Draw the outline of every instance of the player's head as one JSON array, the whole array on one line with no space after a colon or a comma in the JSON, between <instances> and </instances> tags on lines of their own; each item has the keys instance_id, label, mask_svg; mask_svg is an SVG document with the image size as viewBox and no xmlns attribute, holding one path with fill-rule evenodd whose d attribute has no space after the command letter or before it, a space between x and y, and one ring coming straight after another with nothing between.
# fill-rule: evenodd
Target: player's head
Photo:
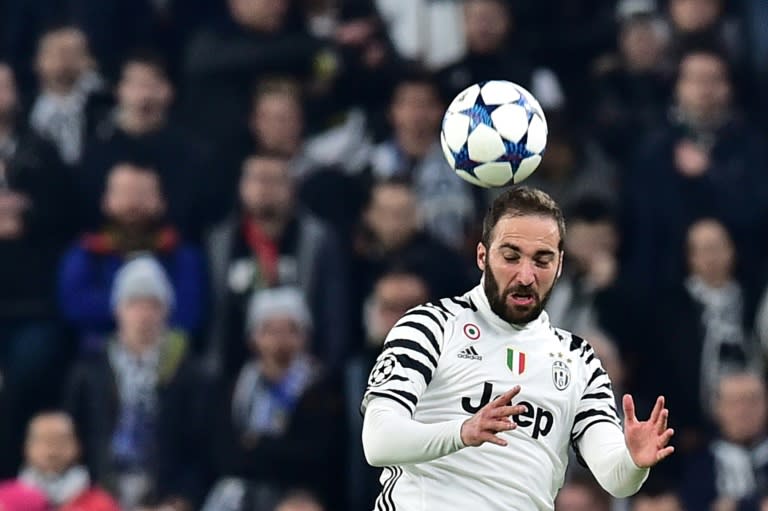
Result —
<instances>
[{"instance_id":1,"label":"player's head","mask_svg":"<svg viewBox=\"0 0 768 511\"><path fill-rule=\"evenodd\" d=\"M537 318L542 311L561 270L565 229L564 217L560 208L550 196L539 190L527 187L515 187L506 191L495 199L484 220L482 239L477 248L477 265L484 273L484 289L492 310L503 319L512 324L525 324Z\"/></svg>"}]
</instances>

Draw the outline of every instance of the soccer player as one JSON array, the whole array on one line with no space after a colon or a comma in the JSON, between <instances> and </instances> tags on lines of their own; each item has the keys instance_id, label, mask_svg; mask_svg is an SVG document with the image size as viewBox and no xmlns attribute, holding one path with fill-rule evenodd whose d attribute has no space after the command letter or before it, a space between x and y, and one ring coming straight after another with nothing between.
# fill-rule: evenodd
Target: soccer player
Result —
<instances>
[{"instance_id":1,"label":"soccer player","mask_svg":"<svg viewBox=\"0 0 768 511\"><path fill-rule=\"evenodd\" d=\"M543 309L562 268L565 223L559 206L544 192L520 186L502 193L493 203L484 221L482 239L477 248L477 264L484 274L479 285L461 297L444 299L409 310L391 330L371 374L361 408L364 414L363 443L368 463L384 468L381 479L383 487L374 507L378 511L460 510L503 511L553 510L553 501L563 482L570 444L606 490L619 498L638 492L651 467L674 452L668 444L674 432L667 428L668 412L660 396L646 422L637 419L631 395L623 396L624 428L618 416L610 381L589 344L575 335L551 326Z\"/></svg>"}]
</instances>

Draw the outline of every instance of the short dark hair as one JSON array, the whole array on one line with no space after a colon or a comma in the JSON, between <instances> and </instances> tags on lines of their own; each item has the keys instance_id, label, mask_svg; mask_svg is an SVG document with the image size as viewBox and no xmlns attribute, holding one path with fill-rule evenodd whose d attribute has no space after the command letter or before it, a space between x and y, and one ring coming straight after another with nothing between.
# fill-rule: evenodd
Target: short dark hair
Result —
<instances>
[{"instance_id":1,"label":"short dark hair","mask_svg":"<svg viewBox=\"0 0 768 511\"><path fill-rule=\"evenodd\" d=\"M613 205L610 201L602 197L589 195L579 198L565 208L565 216L569 222L580 221L590 223L605 222L615 224L617 220L617 214Z\"/></svg>"},{"instance_id":2,"label":"short dark hair","mask_svg":"<svg viewBox=\"0 0 768 511\"><path fill-rule=\"evenodd\" d=\"M490 247L493 230L500 219L505 216L519 217L524 216L538 216L551 218L557 222L560 239L557 248L562 251L565 235L565 220L561 209L554 199L546 193L538 189L525 186L516 186L505 191L495 199L486 214L483 223L482 242L486 247Z\"/></svg>"},{"instance_id":3,"label":"short dark hair","mask_svg":"<svg viewBox=\"0 0 768 511\"><path fill-rule=\"evenodd\" d=\"M150 48L137 48L130 53L122 62L121 73L124 73L128 66L132 65L136 65L148 67L158 76L167 82L171 82L167 60L161 54Z\"/></svg>"}]
</instances>

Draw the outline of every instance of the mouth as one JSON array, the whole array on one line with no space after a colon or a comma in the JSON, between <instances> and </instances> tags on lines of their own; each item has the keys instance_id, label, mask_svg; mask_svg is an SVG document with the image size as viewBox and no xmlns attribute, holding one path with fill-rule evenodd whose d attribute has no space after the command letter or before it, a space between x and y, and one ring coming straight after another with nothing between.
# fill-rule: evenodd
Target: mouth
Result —
<instances>
[{"instance_id":1,"label":"mouth","mask_svg":"<svg viewBox=\"0 0 768 511\"><path fill-rule=\"evenodd\" d=\"M507 299L508 302L515 306L528 307L534 305L536 301L536 297L534 293L528 292L517 292L508 294Z\"/></svg>"}]
</instances>

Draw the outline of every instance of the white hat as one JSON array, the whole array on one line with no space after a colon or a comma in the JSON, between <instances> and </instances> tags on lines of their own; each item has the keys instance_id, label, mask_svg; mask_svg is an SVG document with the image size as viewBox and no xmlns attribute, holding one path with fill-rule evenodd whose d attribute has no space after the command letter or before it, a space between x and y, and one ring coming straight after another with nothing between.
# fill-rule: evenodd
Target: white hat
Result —
<instances>
[{"instance_id":1,"label":"white hat","mask_svg":"<svg viewBox=\"0 0 768 511\"><path fill-rule=\"evenodd\" d=\"M255 329L259 327L265 320L276 317L288 317L294 320L302 329L307 330L312 329L312 320L309 308L302 292L299 288L291 286L264 289L254 292L249 303L246 320L246 332L250 334Z\"/></svg>"},{"instance_id":2,"label":"white hat","mask_svg":"<svg viewBox=\"0 0 768 511\"><path fill-rule=\"evenodd\" d=\"M164 269L155 258L149 255L142 255L128 261L118 270L112 288L111 304L114 309L118 304L125 300L135 298L155 298L170 308L175 304L174 292Z\"/></svg>"}]
</instances>

